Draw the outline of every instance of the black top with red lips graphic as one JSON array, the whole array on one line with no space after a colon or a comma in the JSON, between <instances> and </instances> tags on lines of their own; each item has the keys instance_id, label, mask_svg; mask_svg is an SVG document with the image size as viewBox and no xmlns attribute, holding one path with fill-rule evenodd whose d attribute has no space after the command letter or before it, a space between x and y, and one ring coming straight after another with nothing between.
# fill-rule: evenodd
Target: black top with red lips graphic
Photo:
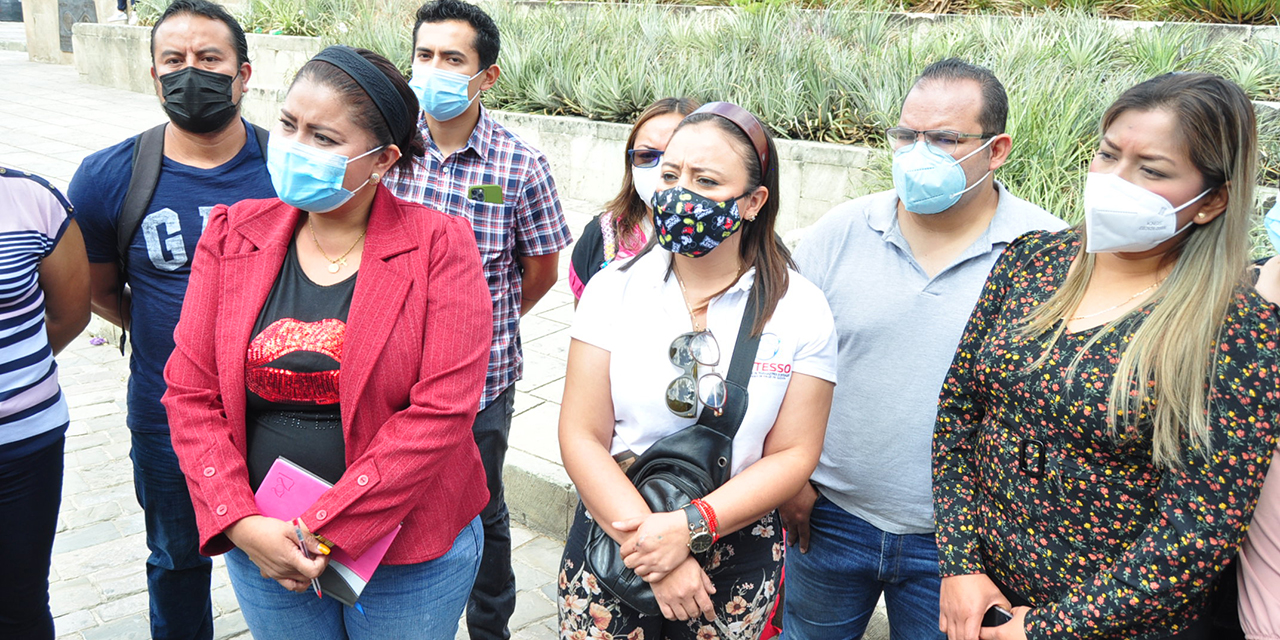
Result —
<instances>
[{"instance_id":1,"label":"black top with red lips graphic","mask_svg":"<svg viewBox=\"0 0 1280 640\"><path fill-rule=\"evenodd\" d=\"M339 401L339 375L347 320L357 276L327 287L312 282L300 268L295 241L290 247L279 274L254 327L254 336L249 344L246 363L248 468L252 489L256 489L278 456L284 457L332 483L337 483L345 470L345 451Z\"/></svg>"}]
</instances>

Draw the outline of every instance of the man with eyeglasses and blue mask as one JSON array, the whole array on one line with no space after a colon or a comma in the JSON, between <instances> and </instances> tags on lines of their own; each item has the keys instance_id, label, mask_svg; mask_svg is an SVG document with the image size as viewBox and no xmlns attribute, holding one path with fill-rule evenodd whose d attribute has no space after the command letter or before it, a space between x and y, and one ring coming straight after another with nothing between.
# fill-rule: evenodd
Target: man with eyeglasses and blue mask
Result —
<instances>
[{"instance_id":1,"label":"man with eyeglasses and blue mask","mask_svg":"<svg viewBox=\"0 0 1280 640\"><path fill-rule=\"evenodd\" d=\"M794 255L802 274L823 289L834 313L840 344L838 377L848 383L837 386L822 455L809 486L780 509L788 529L783 634L787 640L839 640L861 638L881 595L885 598L892 637L913 640L945 637L939 630L940 579L932 509L931 443L939 392L965 325L989 273L1006 245L1024 232L1065 228L1064 222L1008 192L993 174L1009 157L1013 139L1005 132L1008 104L1004 87L989 70L952 58L926 67L904 100L898 125L885 131L893 156L894 189L838 205L813 226Z\"/></svg>"},{"instance_id":2,"label":"man with eyeglasses and blue mask","mask_svg":"<svg viewBox=\"0 0 1280 640\"><path fill-rule=\"evenodd\" d=\"M152 639L210 639L213 634L211 597L211 560L199 554L199 536L188 487L171 444L167 414L160 400L166 389L162 371L174 347L173 333L180 314L195 251L210 212L215 205L276 196L265 163L265 133L238 116L251 72L244 30L222 6L203 0L174 0L151 30L152 78L169 122L86 157L71 181L67 195L77 210L89 258L92 308L97 315L132 332L127 404L136 497L144 512L149 556L146 567Z\"/></svg>"},{"instance_id":3,"label":"man with eyeglasses and blue mask","mask_svg":"<svg viewBox=\"0 0 1280 640\"><path fill-rule=\"evenodd\" d=\"M511 635L506 625L515 608L515 580L512 566L509 518L503 494L502 472L514 408L515 383L523 374L519 321L550 289L558 278L558 253L572 242L546 156L496 122L481 104L481 94L495 85L501 71L496 63L500 47L499 31L490 17L477 6L458 0L435 0L422 5L416 14L411 85L422 108L419 126L427 151L408 171L392 170L384 182L399 197L471 221L492 298L494 314L493 339L485 387L473 431L486 472L490 501L482 513L485 540L481 567L467 607L467 624L471 639L504 640Z\"/></svg>"}]
</instances>

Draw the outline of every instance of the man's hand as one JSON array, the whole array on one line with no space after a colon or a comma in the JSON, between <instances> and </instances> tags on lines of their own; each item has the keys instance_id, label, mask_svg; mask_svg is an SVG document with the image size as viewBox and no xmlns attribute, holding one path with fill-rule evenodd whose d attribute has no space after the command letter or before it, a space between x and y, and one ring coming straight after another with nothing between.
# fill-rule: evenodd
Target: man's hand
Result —
<instances>
[{"instance_id":1,"label":"man's hand","mask_svg":"<svg viewBox=\"0 0 1280 640\"><path fill-rule=\"evenodd\" d=\"M1028 607L1017 607L1011 610L1013 617L1009 622L999 626L981 628L980 636L981 640L1026 640L1025 620L1026 614L1032 609Z\"/></svg>"},{"instance_id":2,"label":"man's hand","mask_svg":"<svg viewBox=\"0 0 1280 640\"><path fill-rule=\"evenodd\" d=\"M989 608L997 604L1008 610L1012 609L1011 605L992 581L984 574L975 574L946 577L941 580L939 629L948 635L949 640L979 640L982 619ZM1002 626L1011 626L1014 622L1010 622Z\"/></svg>"},{"instance_id":3,"label":"man's hand","mask_svg":"<svg viewBox=\"0 0 1280 640\"><path fill-rule=\"evenodd\" d=\"M807 553L809 546L810 531L809 522L814 505L819 495L812 483L805 483L804 487L794 496L778 508L786 528L788 545L793 546L799 545L800 553Z\"/></svg>"}]
</instances>

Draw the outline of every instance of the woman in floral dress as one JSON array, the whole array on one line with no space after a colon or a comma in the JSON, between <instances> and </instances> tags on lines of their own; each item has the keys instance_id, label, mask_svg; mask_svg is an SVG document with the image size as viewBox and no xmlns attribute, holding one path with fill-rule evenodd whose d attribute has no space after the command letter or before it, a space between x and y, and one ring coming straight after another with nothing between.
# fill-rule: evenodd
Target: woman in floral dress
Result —
<instances>
[{"instance_id":1,"label":"woman in floral dress","mask_svg":"<svg viewBox=\"0 0 1280 640\"><path fill-rule=\"evenodd\" d=\"M1241 543L1275 446L1280 384L1275 310L1256 294L1247 274L1257 148L1253 107L1239 87L1214 75L1185 73L1160 76L1127 90L1107 111L1084 193L1085 224L1069 231L1029 233L1010 245L994 269L966 329L942 391L934 441L934 498L942 581L940 627L953 640L1095 638L1178 639L1214 637L1205 609L1218 577ZM1013 621L979 632L980 620L992 604L1012 609Z\"/></svg>"}]
</instances>

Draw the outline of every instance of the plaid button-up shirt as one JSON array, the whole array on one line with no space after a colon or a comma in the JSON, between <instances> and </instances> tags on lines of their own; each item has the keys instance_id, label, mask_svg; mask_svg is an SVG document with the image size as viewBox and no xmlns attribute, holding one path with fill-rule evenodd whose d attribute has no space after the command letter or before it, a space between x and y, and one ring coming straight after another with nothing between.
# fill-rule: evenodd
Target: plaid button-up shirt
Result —
<instances>
[{"instance_id":1,"label":"plaid button-up shirt","mask_svg":"<svg viewBox=\"0 0 1280 640\"><path fill-rule=\"evenodd\" d=\"M568 246L572 241L545 155L494 121L482 106L479 120L465 147L445 158L431 137L424 117L420 117L419 126L428 152L412 164L411 170L391 170L385 184L399 197L471 221L493 302L493 336L481 410L522 376L522 356L519 329L522 282L518 257L554 254ZM472 186L497 184L502 188L503 204L492 204L468 197Z\"/></svg>"}]
</instances>

